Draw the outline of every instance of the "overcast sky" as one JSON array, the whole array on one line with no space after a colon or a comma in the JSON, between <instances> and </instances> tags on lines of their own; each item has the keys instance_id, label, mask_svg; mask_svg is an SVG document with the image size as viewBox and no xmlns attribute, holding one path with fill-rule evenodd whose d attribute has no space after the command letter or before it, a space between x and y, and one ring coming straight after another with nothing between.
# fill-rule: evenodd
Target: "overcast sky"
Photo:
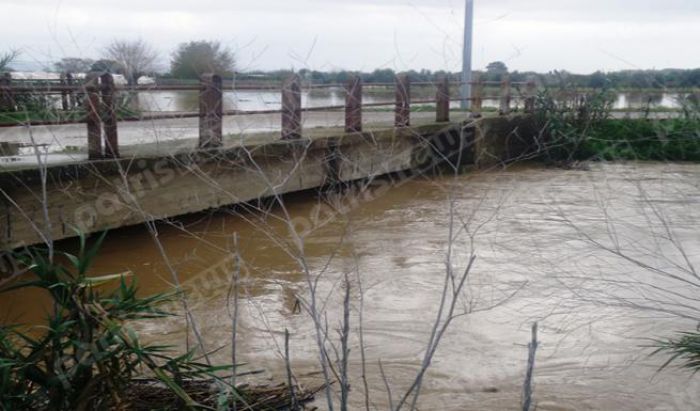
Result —
<instances>
[{"instance_id":1,"label":"overcast sky","mask_svg":"<svg viewBox=\"0 0 700 411\"><path fill-rule=\"evenodd\" d=\"M171 52L179 42L201 39L219 40L236 52L239 69L307 68L320 70L392 68L398 70L424 68L458 70L460 66L463 22L463 0L68 0L0 0L0 51L15 48L23 51L19 68L49 63L65 56L96 58L112 38L143 38L160 51L162 69L167 69ZM474 51L475 68L482 68L491 61L502 60L512 69L545 71L559 69L583 73L599 70L650 68L700 68L700 0L476 0Z\"/></svg>"}]
</instances>

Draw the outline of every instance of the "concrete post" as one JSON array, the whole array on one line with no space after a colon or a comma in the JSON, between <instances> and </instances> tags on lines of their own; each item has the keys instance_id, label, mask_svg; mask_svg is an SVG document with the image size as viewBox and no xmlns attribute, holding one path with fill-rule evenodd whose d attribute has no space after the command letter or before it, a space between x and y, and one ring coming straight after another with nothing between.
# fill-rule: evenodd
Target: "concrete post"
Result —
<instances>
[{"instance_id":1,"label":"concrete post","mask_svg":"<svg viewBox=\"0 0 700 411\"><path fill-rule=\"evenodd\" d=\"M448 76L444 75L438 78L437 82L436 105L436 122L449 122L450 100L450 95L449 80Z\"/></svg>"},{"instance_id":2,"label":"concrete post","mask_svg":"<svg viewBox=\"0 0 700 411\"><path fill-rule=\"evenodd\" d=\"M353 132L362 132L362 80L360 76L354 76L347 82L346 87L345 118L345 131L350 133Z\"/></svg>"},{"instance_id":3,"label":"concrete post","mask_svg":"<svg viewBox=\"0 0 700 411\"><path fill-rule=\"evenodd\" d=\"M68 104L69 108L72 109L77 107L78 105L78 100L77 95L73 92L75 91L69 91L67 96ZM74 77L72 73L67 73L66 76L65 81L67 86L72 86L75 84L74 79Z\"/></svg>"},{"instance_id":4,"label":"concrete post","mask_svg":"<svg viewBox=\"0 0 700 411\"><path fill-rule=\"evenodd\" d=\"M477 118L481 117L482 113L483 91L483 84L478 73L476 71L473 75L473 84L471 98L471 109L472 117Z\"/></svg>"},{"instance_id":5,"label":"concrete post","mask_svg":"<svg viewBox=\"0 0 700 411\"><path fill-rule=\"evenodd\" d=\"M105 138L105 157L112 158L119 158L117 119L117 110L115 106L115 96L116 88L112 74L106 73L101 76L102 110L102 116Z\"/></svg>"},{"instance_id":6,"label":"concrete post","mask_svg":"<svg viewBox=\"0 0 700 411\"><path fill-rule=\"evenodd\" d=\"M285 80L281 93L281 110L282 128L281 137L283 140L294 139L298 139L302 137L302 119L301 84L300 77L294 74Z\"/></svg>"},{"instance_id":7,"label":"concrete post","mask_svg":"<svg viewBox=\"0 0 700 411\"><path fill-rule=\"evenodd\" d=\"M464 39L463 48L463 53L462 84L460 89L461 99L461 108L464 110L468 110L471 106L470 101L466 99L471 95L471 83L473 78L472 65L472 53L474 22L474 0L465 0L465 7Z\"/></svg>"},{"instance_id":8,"label":"concrete post","mask_svg":"<svg viewBox=\"0 0 700 411\"><path fill-rule=\"evenodd\" d=\"M88 150L88 155L90 160L98 159L102 158L101 130L100 107L100 101L98 80L98 76L94 73L88 73L86 77L84 86L86 97L84 103L87 114L86 119L87 126Z\"/></svg>"},{"instance_id":9,"label":"concrete post","mask_svg":"<svg viewBox=\"0 0 700 411\"><path fill-rule=\"evenodd\" d=\"M506 115L510 113L511 92L509 75L505 74L502 79L501 84L500 112L501 115Z\"/></svg>"},{"instance_id":10,"label":"concrete post","mask_svg":"<svg viewBox=\"0 0 700 411\"><path fill-rule=\"evenodd\" d=\"M200 81L199 112L200 110L199 123L199 149L218 147L222 145L223 123L222 125L223 111L223 101L222 80L221 76L212 73L202 74Z\"/></svg>"},{"instance_id":11,"label":"concrete post","mask_svg":"<svg viewBox=\"0 0 700 411\"><path fill-rule=\"evenodd\" d=\"M10 73L4 73L0 78L0 111L14 111L14 101L13 94L11 89L11 85L12 81Z\"/></svg>"},{"instance_id":12,"label":"concrete post","mask_svg":"<svg viewBox=\"0 0 700 411\"><path fill-rule=\"evenodd\" d=\"M70 103L68 97L68 92L67 90L63 90L62 92L61 90L61 106L63 111L68 111L70 108ZM67 73L61 73L60 76L60 85L63 86L67 86Z\"/></svg>"},{"instance_id":13,"label":"concrete post","mask_svg":"<svg viewBox=\"0 0 700 411\"><path fill-rule=\"evenodd\" d=\"M396 96L395 119L395 128L410 127L410 101L411 97L410 92L410 77L406 74L398 74L396 80Z\"/></svg>"},{"instance_id":14,"label":"concrete post","mask_svg":"<svg viewBox=\"0 0 700 411\"><path fill-rule=\"evenodd\" d=\"M528 113L534 113L535 109L535 103L537 92L537 87L536 82L531 78L527 83L526 88L526 98L524 111Z\"/></svg>"}]
</instances>

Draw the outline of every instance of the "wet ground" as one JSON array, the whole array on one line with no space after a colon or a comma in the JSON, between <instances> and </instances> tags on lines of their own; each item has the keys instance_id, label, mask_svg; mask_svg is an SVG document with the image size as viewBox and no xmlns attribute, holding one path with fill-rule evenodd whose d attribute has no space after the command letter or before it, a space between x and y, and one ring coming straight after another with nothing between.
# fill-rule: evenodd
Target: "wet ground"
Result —
<instances>
[{"instance_id":1,"label":"wet ground","mask_svg":"<svg viewBox=\"0 0 700 411\"><path fill-rule=\"evenodd\" d=\"M700 315L700 282L693 268L700 260L700 166L687 164L631 163L590 166L591 170L562 170L530 165L450 176L408 179L390 184L378 181L371 190L333 199L331 208L312 192L285 197L285 207L263 204L265 212L237 209L193 216L158 228L166 259L159 251L148 231L137 227L112 232L95 269L101 273L131 270L137 275L144 293L163 291L173 284L172 268L184 284L206 344L217 362L230 361L232 251L237 237L242 261L237 351L240 359L267 371L266 378L285 380L282 358L285 328L291 332L291 361L298 379L309 384L319 380L316 333L308 314L298 307L310 299L307 279L318 279L317 298L331 341L337 344L347 277L350 289L350 367L353 409L364 409L360 332L361 313L367 382L372 407L387 409L387 388L378 366L380 359L395 403L415 378L438 311L448 260L455 273L463 272L471 255L477 256L451 322L424 382L419 408L423 410L519 410L531 324L538 321L540 346L535 369L535 397L539 410L692 410L700 408L700 381L687 372L673 367L658 371L666 356L650 356L652 340L696 329ZM188 332L181 317L138 326L148 339L184 347ZM0 303L6 320L31 320L40 317L39 297L28 293L5 296ZM290 232L288 221L303 235L303 254Z\"/></svg>"}]
</instances>

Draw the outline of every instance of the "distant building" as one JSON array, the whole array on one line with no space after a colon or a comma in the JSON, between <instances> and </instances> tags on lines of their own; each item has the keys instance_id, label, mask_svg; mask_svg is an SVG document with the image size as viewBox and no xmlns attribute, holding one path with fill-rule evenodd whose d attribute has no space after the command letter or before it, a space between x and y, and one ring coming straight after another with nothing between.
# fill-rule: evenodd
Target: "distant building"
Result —
<instances>
[{"instance_id":1,"label":"distant building","mask_svg":"<svg viewBox=\"0 0 700 411\"><path fill-rule=\"evenodd\" d=\"M10 72L11 79L22 80L60 80L60 73L36 71L34 72L16 72ZM148 85L151 84L155 84L155 79L148 76L143 76L138 79L138 84ZM125 77L120 74L113 74L115 84L120 85L127 85L128 83ZM79 79L84 79L87 73L73 73L74 78Z\"/></svg>"},{"instance_id":2,"label":"distant building","mask_svg":"<svg viewBox=\"0 0 700 411\"><path fill-rule=\"evenodd\" d=\"M9 73L12 79L23 80L60 80L60 74L52 72L22 72L14 71Z\"/></svg>"}]
</instances>

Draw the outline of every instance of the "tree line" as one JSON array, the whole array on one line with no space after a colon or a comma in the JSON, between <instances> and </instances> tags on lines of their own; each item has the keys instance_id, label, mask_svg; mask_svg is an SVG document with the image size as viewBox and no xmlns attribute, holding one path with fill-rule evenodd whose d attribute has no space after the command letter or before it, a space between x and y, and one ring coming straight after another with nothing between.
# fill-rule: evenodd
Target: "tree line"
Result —
<instances>
[{"instance_id":1,"label":"tree line","mask_svg":"<svg viewBox=\"0 0 700 411\"><path fill-rule=\"evenodd\" d=\"M66 57L54 63L53 67L47 68L62 73L79 73L94 72L119 74L124 76L130 86L137 84L139 79L144 76L163 77L170 77L182 79L195 79L205 72L215 72L225 76L233 76L235 72L235 62L233 53L226 47L215 41L200 40L181 43L171 55L169 72L165 74L157 66L160 56L156 49L143 40L115 40L102 50L100 58L96 60L87 58L71 57ZM0 71L12 71L12 62L20 55L19 51L13 50L0 56Z\"/></svg>"},{"instance_id":2,"label":"tree line","mask_svg":"<svg viewBox=\"0 0 700 411\"><path fill-rule=\"evenodd\" d=\"M511 82L524 82L533 80L544 86L553 87L645 89L680 88L700 88L700 68L692 69L632 70L609 72L598 71L591 74L576 74L561 70L550 71L546 73L541 73L530 71L510 71L503 62L492 62L483 70L476 70L475 73L481 81L501 81L506 74ZM329 72L301 69L298 73L305 79L311 82L324 84L335 83L345 83L352 75L360 75L366 83L374 83L393 82L397 73L391 69L378 69L371 72L336 71ZM408 74L413 81L422 82L434 81L438 76L445 75L455 82L461 80L461 72L456 72L421 70L402 71ZM289 75L291 71L280 70L271 72L258 72L258 74L281 79Z\"/></svg>"},{"instance_id":3,"label":"tree line","mask_svg":"<svg viewBox=\"0 0 700 411\"><path fill-rule=\"evenodd\" d=\"M231 50L217 41L198 40L180 44L171 54L169 70L165 71L156 67L161 55L144 40L115 40L103 50L101 58L96 60L72 57L66 57L55 63L53 69L59 72L82 73L90 71L97 72L108 72L123 75L129 84L136 84L139 78L145 75L165 79L197 79L203 72L215 72L229 78L234 76L243 80L282 81L296 71L305 81L321 84L341 84L347 82L351 76L360 75L366 83L392 83L398 73L390 67L364 72L346 70L322 71L308 69L236 72L235 55ZM590 74L577 74L558 70L542 73L527 71L510 71L505 63L499 61L488 64L486 68L475 72L483 81L499 81L507 74L512 82L536 81L542 85L551 87L652 89L671 88L700 88L700 68L692 69L631 70L609 72L598 71ZM461 76L459 72L424 70L405 71L413 81L424 82L434 81L440 75L448 76L452 81L459 81ZM0 55L0 71L10 71L12 62L20 53L16 50Z\"/></svg>"}]
</instances>

